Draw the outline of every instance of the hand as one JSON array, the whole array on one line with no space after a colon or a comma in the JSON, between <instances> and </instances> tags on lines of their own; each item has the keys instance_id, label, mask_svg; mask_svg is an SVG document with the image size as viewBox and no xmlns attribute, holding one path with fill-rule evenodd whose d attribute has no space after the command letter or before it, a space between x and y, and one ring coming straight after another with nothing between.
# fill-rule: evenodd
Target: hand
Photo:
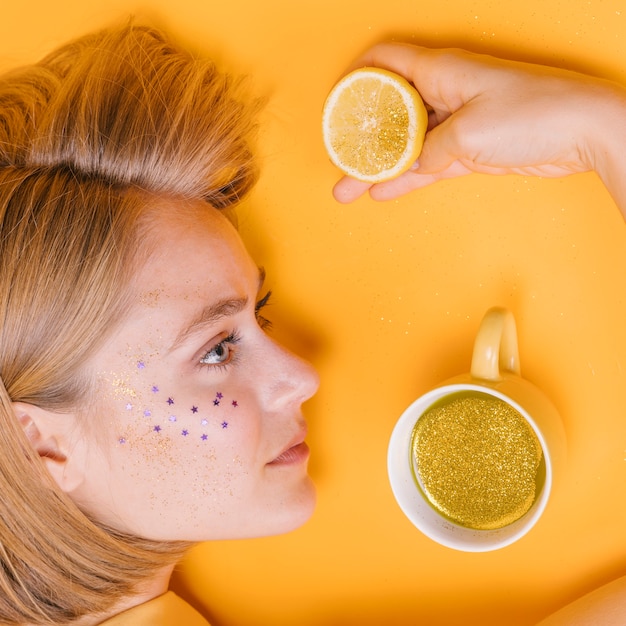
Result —
<instances>
[{"instance_id":1,"label":"hand","mask_svg":"<svg viewBox=\"0 0 626 626\"><path fill-rule=\"evenodd\" d=\"M498 59L457 50L433 50L405 44L381 44L373 48L353 65L384 67L402 75L414 84L429 108L429 130L416 167L391 181L374 185L346 178L339 181L332 192L339 202L351 202L368 191L377 200L391 199L440 180L476 172L494 174L518 174L557 177L604 167L602 156L608 154L618 115L619 127L626 126L626 97L622 89L610 82L559 69ZM626 145L626 130L623 143L613 147L621 153Z\"/></svg>"}]
</instances>

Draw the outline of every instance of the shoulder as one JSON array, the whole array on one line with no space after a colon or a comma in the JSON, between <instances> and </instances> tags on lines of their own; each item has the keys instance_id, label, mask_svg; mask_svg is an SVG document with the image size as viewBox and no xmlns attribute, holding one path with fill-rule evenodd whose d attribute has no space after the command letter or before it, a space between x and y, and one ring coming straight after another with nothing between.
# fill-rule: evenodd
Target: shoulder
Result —
<instances>
[{"instance_id":1,"label":"shoulder","mask_svg":"<svg viewBox=\"0 0 626 626\"><path fill-rule=\"evenodd\" d=\"M595 626L599 624L603 626L621 626L626 623L626 575L591 592L575 601L544 620L537 626Z\"/></svg>"}]
</instances>

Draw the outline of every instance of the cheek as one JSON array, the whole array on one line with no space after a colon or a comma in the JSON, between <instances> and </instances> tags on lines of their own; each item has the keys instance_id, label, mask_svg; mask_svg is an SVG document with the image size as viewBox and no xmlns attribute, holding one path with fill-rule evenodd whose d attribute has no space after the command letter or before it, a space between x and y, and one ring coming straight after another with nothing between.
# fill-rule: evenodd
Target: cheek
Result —
<instances>
[{"instance_id":1,"label":"cheek","mask_svg":"<svg viewBox=\"0 0 626 626\"><path fill-rule=\"evenodd\" d=\"M231 520L245 508L255 490L247 467L243 467L236 455L224 455L225 447L200 440L195 442L150 433L144 437L137 437L118 447L115 456L115 488L113 510L117 517L112 521L115 526L121 519L130 532L151 538L180 539L212 538L211 532L226 520ZM111 489L112 481L107 481L107 490Z\"/></svg>"},{"instance_id":2,"label":"cheek","mask_svg":"<svg viewBox=\"0 0 626 626\"><path fill-rule=\"evenodd\" d=\"M149 432L160 438L190 443L227 442L229 433L237 431L240 424L239 418L245 412L238 399L220 391L214 392L211 396L197 397L175 393L170 389L154 384L149 387L149 392L135 395L134 401L125 402L118 406L118 443L123 445L139 435L144 436Z\"/></svg>"},{"instance_id":3,"label":"cheek","mask_svg":"<svg viewBox=\"0 0 626 626\"><path fill-rule=\"evenodd\" d=\"M215 497L225 491L237 493L254 484L259 468L267 462L255 402L248 397L245 390L227 385L213 388L192 386L198 381L185 381L184 385L175 383L166 376L160 375L151 358L134 359L125 373L102 377L108 390L111 425L109 444L117 448L117 457L124 465L124 471L135 484L141 477L153 485L152 489L163 487L163 491L190 490L198 495Z\"/></svg>"},{"instance_id":4,"label":"cheek","mask_svg":"<svg viewBox=\"0 0 626 626\"><path fill-rule=\"evenodd\" d=\"M196 397L191 394L174 393L171 387L155 383L134 396L134 402L123 403L116 425L113 444L117 449L115 456L119 465L120 476L128 478L128 488L151 509L161 506L164 501L185 508L192 516L196 509L206 511L206 507L221 513L251 497L260 476L258 470L264 459L260 451L260 433L256 422L246 411L246 403L224 391L216 391Z\"/></svg>"},{"instance_id":5,"label":"cheek","mask_svg":"<svg viewBox=\"0 0 626 626\"><path fill-rule=\"evenodd\" d=\"M222 389L194 391L189 389L181 389L170 383L150 380L148 367L140 360L137 365L138 380L119 376L113 377L110 382L113 398L114 434L118 445L123 446L133 443L148 445L151 449L180 448L180 444L187 444L193 448L198 444L202 446L236 447L237 442L245 447L255 435L244 431L246 427L254 424L254 420L246 419L246 403L237 393Z\"/></svg>"}]
</instances>

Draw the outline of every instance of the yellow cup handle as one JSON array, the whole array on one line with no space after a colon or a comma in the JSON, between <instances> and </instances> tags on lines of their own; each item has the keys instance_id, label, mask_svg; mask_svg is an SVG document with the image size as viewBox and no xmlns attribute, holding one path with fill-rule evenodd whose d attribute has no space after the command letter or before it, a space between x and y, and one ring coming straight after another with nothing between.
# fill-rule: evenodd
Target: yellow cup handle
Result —
<instances>
[{"instance_id":1,"label":"yellow cup handle","mask_svg":"<svg viewBox=\"0 0 626 626\"><path fill-rule=\"evenodd\" d=\"M471 374L473 378L491 381L498 381L502 379L501 370L518 375L520 375L519 355L515 320L512 313L503 307L495 307L488 310L482 321L475 340L471 368Z\"/></svg>"}]
</instances>

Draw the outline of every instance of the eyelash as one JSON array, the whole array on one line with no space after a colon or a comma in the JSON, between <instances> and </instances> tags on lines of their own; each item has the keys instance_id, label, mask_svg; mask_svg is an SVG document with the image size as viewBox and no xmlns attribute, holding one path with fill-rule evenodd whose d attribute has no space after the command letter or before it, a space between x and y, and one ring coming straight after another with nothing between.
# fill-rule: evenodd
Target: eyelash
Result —
<instances>
[{"instance_id":1,"label":"eyelash","mask_svg":"<svg viewBox=\"0 0 626 626\"><path fill-rule=\"evenodd\" d=\"M224 368L232 363L236 355L231 353L231 349L240 342L240 337L235 330L227 336L205 353L205 354L200 360L201 365L213 368ZM267 291L269 292L255 304L255 317L260 328L268 331L271 327L271 321L260 315L260 311L269 303L271 295L271 291ZM226 360L222 362L212 363L208 363L209 355L217 351L223 351L226 347L228 350L228 355Z\"/></svg>"},{"instance_id":2,"label":"eyelash","mask_svg":"<svg viewBox=\"0 0 626 626\"><path fill-rule=\"evenodd\" d=\"M271 321L259 314L264 307L269 306L272 295L272 291L270 290L255 304L255 315L258 324L261 329L266 330L270 330L272 326Z\"/></svg>"}]
</instances>

